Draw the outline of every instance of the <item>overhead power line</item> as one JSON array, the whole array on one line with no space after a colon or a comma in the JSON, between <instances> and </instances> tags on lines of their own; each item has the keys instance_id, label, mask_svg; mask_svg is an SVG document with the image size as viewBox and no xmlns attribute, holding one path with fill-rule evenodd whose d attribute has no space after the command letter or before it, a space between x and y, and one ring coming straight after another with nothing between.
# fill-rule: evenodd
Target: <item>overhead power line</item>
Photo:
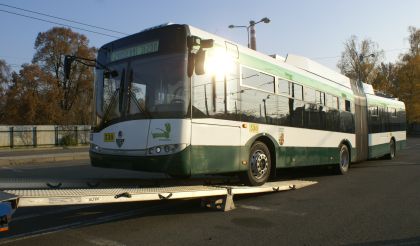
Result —
<instances>
[{"instance_id":1,"label":"overhead power line","mask_svg":"<svg viewBox=\"0 0 420 246\"><path fill-rule=\"evenodd\" d=\"M39 12L26 9L13 6L5 4L0 3L0 6L3 6L11 8L16 9L23 11L40 15L44 16L61 20L73 23L87 26L103 30L120 34L127 35L129 35L128 34L114 30L97 26L95 25L88 24L81 22L64 18L51 15Z\"/></svg>"},{"instance_id":2,"label":"overhead power line","mask_svg":"<svg viewBox=\"0 0 420 246\"><path fill-rule=\"evenodd\" d=\"M110 37L116 38L120 38L122 37L107 34L95 31L82 28L73 26L71 25L60 23L43 19L35 17L22 14L5 10L2 10L0 9L1 12L5 12L11 14L23 17L37 20L53 24L63 26L80 30L97 34Z\"/></svg>"}]
</instances>

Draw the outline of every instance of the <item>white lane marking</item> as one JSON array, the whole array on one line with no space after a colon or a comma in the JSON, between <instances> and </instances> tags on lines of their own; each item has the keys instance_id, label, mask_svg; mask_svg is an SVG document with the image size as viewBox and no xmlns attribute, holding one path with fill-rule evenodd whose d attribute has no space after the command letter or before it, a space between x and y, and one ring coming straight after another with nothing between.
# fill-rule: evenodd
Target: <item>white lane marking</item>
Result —
<instances>
[{"instance_id":1,"label":"white lane marking","mask_svg":"<svg viewBox=\"0 0 420 246\"><path fill-rule=\"evenodd\" d=\"M104 246L127 246L124 244L119 242L106 239L100 238L96 238L87 240L89 242L95 245Z\"/></svg>"},{"instance_id":2,"label":"white lane marking","mask_svg":"<svg viewBox=\"0 0 420 246\"><path fill-rule=\"evenodd\" d=\"M266 212L270 211L274 211L274 209L266 208L250 205L238 205L237 207L245 209L248 209L253 210ZM287 215L297 216L302 217L306 215L306 213L301 213L292 211L278 210L280 211L276 211L276 213L281 213Z\"/></svg>"},{"instance_id":3,"label":"white lane marking","mask_svg":"<svg viewBox=\"0 0 420 246\"><path fill-rule=\"evenodd\" d=\"M280 213L287 215L296 216L302 217L306 216L307 213L303 212L299 212L289 211L288 211L281 210L277 212Z\"/></svg>"},{"instance_id":4,"label":"white lane marking","mask_svg":"<svg viewBox=\"0 0 420 246\"><path fill-rule=\"evenodd\" d=\"M248 205L238 205L239 208L247 209L251 210L264 211L273 211L273 209L265 208L256 206Z\"/></svg>"}]
</instances>

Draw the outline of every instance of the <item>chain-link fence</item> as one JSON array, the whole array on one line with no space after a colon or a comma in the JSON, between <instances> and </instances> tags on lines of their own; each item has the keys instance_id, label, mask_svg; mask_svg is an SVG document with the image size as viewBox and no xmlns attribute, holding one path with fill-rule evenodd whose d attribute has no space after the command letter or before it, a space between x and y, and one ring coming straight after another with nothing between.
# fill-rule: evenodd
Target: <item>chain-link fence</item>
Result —
<instances>
[{"instance_id":1,"label":"chain-link fence","mask_svg":"<svg viewBox=\"0 0 420 246\"><path fill-rule=\"evenodd\" d=\"M30 147L49 146L67 146L85 144L89 144L89 140L91 126L85 125L62 126L46 125L22 125L20 126L0 126L0 148Z\"/></svg>"}]
</instances>

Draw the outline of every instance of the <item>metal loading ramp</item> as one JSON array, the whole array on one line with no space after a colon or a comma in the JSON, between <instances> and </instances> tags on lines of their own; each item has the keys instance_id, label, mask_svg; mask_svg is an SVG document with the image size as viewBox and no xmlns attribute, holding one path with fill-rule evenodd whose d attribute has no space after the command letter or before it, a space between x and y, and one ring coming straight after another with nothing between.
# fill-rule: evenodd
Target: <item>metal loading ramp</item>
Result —
<instances>
[{"instance_id":1,"label":"metal loading ramp","mask_svg":"<svg viewBox=\"0 0 420 246\"><path fill-rule=\"evenodd\" d=\"M287 181L269 182L261 186L252 187L248 186L232 185L198 185L149 187L131 187L83 188L19 189L8 189L0 191L0 229L7 230L13 213L18 207L57 206L73 205L92 204L102 204L124 202L135 202L165 200L202 198L202 206L210 207L214 207L224 211L228 211L235 208L233 201L233 195L265 193L297 189L318 183L311 181L291 180Z\"/></svg>"}]
</instances>

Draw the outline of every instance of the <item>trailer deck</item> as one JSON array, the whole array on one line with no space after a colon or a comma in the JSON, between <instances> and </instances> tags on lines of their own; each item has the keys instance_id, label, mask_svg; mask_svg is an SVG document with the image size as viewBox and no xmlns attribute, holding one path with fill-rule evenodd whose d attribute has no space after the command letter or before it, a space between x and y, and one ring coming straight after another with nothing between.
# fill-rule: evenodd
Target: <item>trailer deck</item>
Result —
<instances>
[{"instance_id":1,"label":"trailer deck","mask_svg":"<svg viewBox=\"0 0 420 246\"><path fill-rule=\"evenodd\" d=\"M224 211L228 211L234 208L233 195L265 193L283 191L301 188L318 183L311 181L291 180L289 181L267 182L265 185L255 187L236 185L190 185L146 187L141 187L135 186L129 187L125 186L119 187L91 188L67 188L60 183L54 185L47 183L47 186L52 188L38 188L33 182L31 188L24 189L22 184L18 185L19 189L8 189L0 190L0 231L7 231L13 213L19 207L58 206L90 204L101 204L125 202L134 202L181 199L187 199L202 198L202 206L213 207L218 207Z\"/></svg>"}]
</instances>

